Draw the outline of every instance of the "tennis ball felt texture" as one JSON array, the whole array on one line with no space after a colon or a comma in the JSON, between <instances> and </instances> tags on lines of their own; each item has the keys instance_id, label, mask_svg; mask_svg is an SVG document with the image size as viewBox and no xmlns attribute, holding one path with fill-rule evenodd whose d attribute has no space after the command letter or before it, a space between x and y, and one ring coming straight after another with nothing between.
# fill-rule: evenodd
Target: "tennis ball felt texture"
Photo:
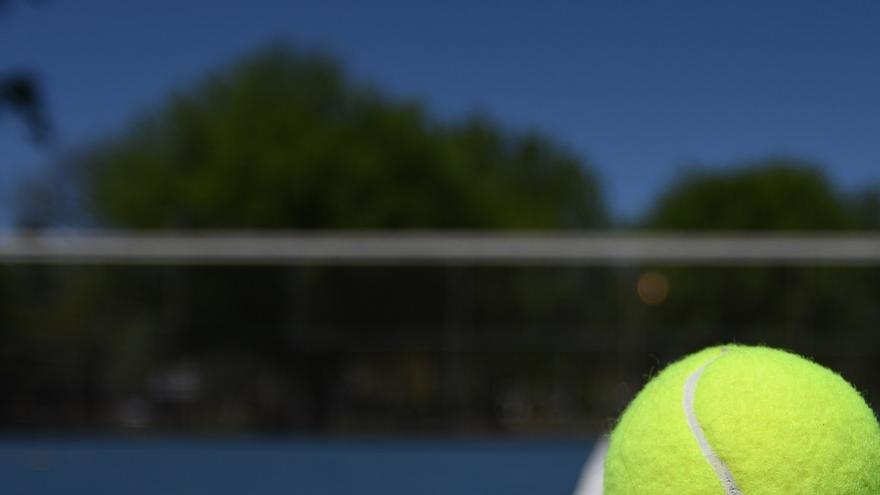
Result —
<instances>
[{"instance_id":1,"label":"tennis ball felt texture","mask_svg":"<svg viewBox=\"0 0 880 495\"><path fill-rule=\"evenodd\" d=\"M674 363L650 381L625 410L612 433L605 462L604 495L880 495L880 430L876 417L857 391L837 374L797 355L768 348L733 345L708 348ZM701 445L695 428L700 430L705 443ZM725 483L722 470L733 479ZM688 411L687 400L688 388L692 402Z\"/></svg>"}]
</instances>

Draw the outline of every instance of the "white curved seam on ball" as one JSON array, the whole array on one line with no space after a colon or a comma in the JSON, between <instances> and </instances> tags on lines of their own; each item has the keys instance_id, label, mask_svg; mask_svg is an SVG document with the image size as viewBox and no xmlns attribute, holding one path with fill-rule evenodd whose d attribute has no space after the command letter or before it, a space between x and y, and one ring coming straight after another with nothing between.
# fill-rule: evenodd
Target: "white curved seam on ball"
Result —
<instances>
[{"instance_id":1,"label":"white curved seam on ball","mask_svg":"<svg viewBox=\"0 0 880 495\"><path fill-rule=\"evenodd\" d=\"M688 376L684 388L683 405L687 422L695 438L702 453L715 472L727 495L742 495L741 491L736 484L730 471L721 459L717 456L706 438L703 430L696 417L694 403L698 382L705 369L729 350L724 348L718 355L698 368Z\"/></svg>"}]
</instances>

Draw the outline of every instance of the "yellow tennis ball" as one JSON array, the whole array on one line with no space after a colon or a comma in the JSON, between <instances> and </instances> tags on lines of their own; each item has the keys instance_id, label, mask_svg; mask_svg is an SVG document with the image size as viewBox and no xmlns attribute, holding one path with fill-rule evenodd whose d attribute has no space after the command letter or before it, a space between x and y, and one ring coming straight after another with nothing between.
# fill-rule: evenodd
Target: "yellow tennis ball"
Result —
<instances>
[{"instance_id":1,"label":"yellow tennis ball","mask_svg":"<svg viewBox=\"0 0 880 495\"><path fill-rule=\"evenodd\" d=\"M604 495L880 495L880 429L875 415L856 390L837 374L797 355L769 348L731 345L706 349L672 364L647 384L627 408L612 433L605 463Z\"/></svg>"}]
</instances>

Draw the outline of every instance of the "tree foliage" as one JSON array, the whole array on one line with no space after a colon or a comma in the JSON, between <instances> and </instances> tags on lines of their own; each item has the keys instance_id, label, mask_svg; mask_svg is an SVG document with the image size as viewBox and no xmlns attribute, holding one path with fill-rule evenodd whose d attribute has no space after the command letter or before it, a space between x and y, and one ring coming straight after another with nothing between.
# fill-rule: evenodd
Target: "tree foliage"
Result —
<instances>
[{"instance_id":1,"label":"tree foliage","mask_svg":"<svg viewBox=\"0 0 880 495\"><path fill-rule=\"evenodd\" d=\"M836 230L856 228L857 220L847 206L845 199L834 188L817 166L811 163L790 159L769 159L738 166L729 171L715 172L700 171L687 174L663 194L646 219L646 226L651 229L694 230L772 231L817 230Z\"/></svg>"},{"instance_id":2,"label":"tree foliage","mask_svg":"<svg viewBox=\"0 0 880 495\"><path fill-rule=\"evenodd\" d=\"M365 85L351 82L331 59L274 47L211 77L193 89L174 95L166 105L140 120L131 131L109 143L100 143L89 156L90 173L86 187L90 192L94 212L105 224L136 228L513 228L593 227L605 223L605 215L595 178L577 157L537 134L511 135L489 121L475 118L459 124L433 120L418 103L394 101Z\"/></svg>"}]
</instances>

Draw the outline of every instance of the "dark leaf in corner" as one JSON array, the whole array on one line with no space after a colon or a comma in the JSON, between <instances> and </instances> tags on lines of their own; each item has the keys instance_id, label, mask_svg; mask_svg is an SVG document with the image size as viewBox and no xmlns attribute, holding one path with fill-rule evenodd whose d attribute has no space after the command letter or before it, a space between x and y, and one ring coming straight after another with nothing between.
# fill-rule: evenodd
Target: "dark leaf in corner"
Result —
<instances>
[{"instance_id":1,"label":"dark leaf in corner","mask_svg":"<svg viewBox=\"0 0 880 495\"><path fill-rule=\"evenodd\" d=\"M34 77L26 74L17 74L0 79L0 114L4 114L6 110L10 110L24 120L30 129L32 138L36 143L44 143L49 138L49 126L46 118L43 100L36 81Z\"/></svg>"}]
</instances>

